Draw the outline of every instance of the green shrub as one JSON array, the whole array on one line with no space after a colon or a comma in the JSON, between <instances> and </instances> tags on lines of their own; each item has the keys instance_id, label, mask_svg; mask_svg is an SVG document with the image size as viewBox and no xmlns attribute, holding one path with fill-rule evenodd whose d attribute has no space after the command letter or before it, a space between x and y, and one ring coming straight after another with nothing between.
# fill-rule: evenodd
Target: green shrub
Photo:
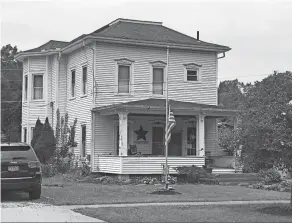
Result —
<instances>
[{"instance_id":1,"label":"green shrub","mask_svg":"<svg viewBox=\"0 0 292 223\"><path fill-rule=\"evenodd\" d=\"M43 177L51 177L55 176L58 172L57 167L55 165L51 164L43 164L41 165L42 173Z\"/></svg>"},{"instance_id":2,"label":"green shrub","mask_svg":"<svg viewBox=\"0 0 292 223\"><path fill-rule=\"evenodd\" d=\"M216 184L218 183L215 179L214 175L213 175L209 173L204 169L200 167L194 166L182 166L180 167L176 167L175 170L177 171L179 176L177 177L182 181L186 181L192 183L203 183L208 181L208 183L209 185L211 181L206 179L214 179L212 182L212 184Z\"/></svg>"},{"instance_id":3,"label":"green shrub","mask_svg":"<svg viewBox=\"0 0 292 223\"><path fill-rule=\"evenodd\" d=\"M264 188L264 184L261 182L254 184L253 187L255 189L263 189Z\"/></svg>"},{"instance_id":4,"label":"green shrub","mask_svg":"<svg viewBox=\"0 0 292 223\"><path fill-rule=\"evenodd\" d=\"M270 183L274 183L281 182L281 176L279 172L272 168L271 169L265 170L263 170L259 171L259 176L263 178L264 182L268 184Z\"/></svg>"}]
</instances>

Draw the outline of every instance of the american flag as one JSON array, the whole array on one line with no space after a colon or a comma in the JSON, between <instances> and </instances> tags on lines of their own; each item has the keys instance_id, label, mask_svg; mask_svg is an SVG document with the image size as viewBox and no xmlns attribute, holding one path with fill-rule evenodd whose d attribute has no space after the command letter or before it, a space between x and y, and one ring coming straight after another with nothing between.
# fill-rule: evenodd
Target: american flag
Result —
<instances>
[{"instance_id":1,"label":"american flag","mask_svg":"<svg viewBox=\"0 0 292 223\"><path fill-rule=\"evenodd\" d=\"M168 125L166 133L165 138L166 143L169 143L171 138L171 130L175 127L176 123L173 112L170 110L170 106L169 108L168 124Z\"/></svg>"}]
</instances>

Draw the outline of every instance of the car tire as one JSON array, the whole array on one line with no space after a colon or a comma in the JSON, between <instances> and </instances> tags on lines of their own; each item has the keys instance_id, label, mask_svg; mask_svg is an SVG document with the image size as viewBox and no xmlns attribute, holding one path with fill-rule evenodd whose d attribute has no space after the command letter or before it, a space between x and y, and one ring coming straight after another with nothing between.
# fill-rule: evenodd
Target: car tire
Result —
<instances>
[{"instance_id":1,"label":"car tire","mask_svg":"<svg viewBox=\"0 0 292 223\"><path fill-rule=\"evenodd\" d=\"M31 200L38 199L41 197L41 185L40 187L33 189L35 190L29 191L29 197Z\"/></svg>"}]
</instances>

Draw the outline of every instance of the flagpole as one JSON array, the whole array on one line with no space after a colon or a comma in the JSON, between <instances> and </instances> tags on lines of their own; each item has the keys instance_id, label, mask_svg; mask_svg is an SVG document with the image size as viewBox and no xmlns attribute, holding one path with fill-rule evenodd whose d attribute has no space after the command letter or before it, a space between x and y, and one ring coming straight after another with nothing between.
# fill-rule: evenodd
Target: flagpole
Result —
<instances>
[{"instance_id":1,"label":"flagpole","mask_svg":"<svg viewBox=\"0 0 292 223\"><path fill-rule=\"evenodd\" d=\"M169 108L168 101L168 75L169 57L169 46L167 46L167 57L166 74L166 118L165 135L165 189L168 190L168 142L167 137L168 125L169 111L168 106Z\"/></svg>"}]
</instances>

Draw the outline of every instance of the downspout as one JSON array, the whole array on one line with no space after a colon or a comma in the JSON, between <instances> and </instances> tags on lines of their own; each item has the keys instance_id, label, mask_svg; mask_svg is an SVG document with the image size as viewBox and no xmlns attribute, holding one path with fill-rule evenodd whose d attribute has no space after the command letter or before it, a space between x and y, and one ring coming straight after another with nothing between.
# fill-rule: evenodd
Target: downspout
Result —
<instances>
[{"instance_id":1,"label":"downspout","mask_svg":"<svg viewBox=\"0 0 292 223\"><path fill-rule=\"evenodd\" d=\"M30 145L30 143L28 141L29 138L28 137L29 133L28 135L29 129L29 116L30 104L32 88L31 84L30 69L30 59L28 56L28 69L27 80L28 84L27 89L28 87L27 92L27 126L26 135L26 139L24 139L26 143Z\"/></svg>"},{"instance_id":2,"label":"downspout","mask_svg":"<svg viewBox=\"0 0 292 223\"><path fill-rule=\"evenodd\" d=\"M56 81L56 101L55 99L56 107L56 111L59 107L59 84L60 70L60 66L61 52L59 52L59 54L57 56L57 66Z\"/></svg>"},{"instance_id":3,"label":"downspout","mask_svg":"<svg viewBox=\"0 0 292 223\"><path fill-rule=\"evenodd\" d=\"M49 98L49 90L48 75L49 75L48 71L49 63L48 65L49 61L48 63L49 60L47 55L46 58L46 71L45 75L46 73L45 82L46 80L45 90L46 94L45 92L45 104L46 102L45 109L45 118L49 117L48 116L48 110L49 102L48 104Z\"/></svg>"},{"instance_id":4,"label":"downspout","mask_svg":"<svg viewBox=\"0 0 292 223\"><path fill-rule=\"evenodd\" d=\"M94 44L94 48L92 48L86 45L84 40L83 43L84 48L86 48L91 49L93 54L92 59L92 96L91 114L91 155L90 160L91 168L91 172L93 172L94 168L94 147L95 149L94 142L94 135L95 135L94 131L95 117L93 109L95 106L95 70L96 52L96 41ZM86 51L85 52L86 54Z\"/></svg>"}]
</instances>

